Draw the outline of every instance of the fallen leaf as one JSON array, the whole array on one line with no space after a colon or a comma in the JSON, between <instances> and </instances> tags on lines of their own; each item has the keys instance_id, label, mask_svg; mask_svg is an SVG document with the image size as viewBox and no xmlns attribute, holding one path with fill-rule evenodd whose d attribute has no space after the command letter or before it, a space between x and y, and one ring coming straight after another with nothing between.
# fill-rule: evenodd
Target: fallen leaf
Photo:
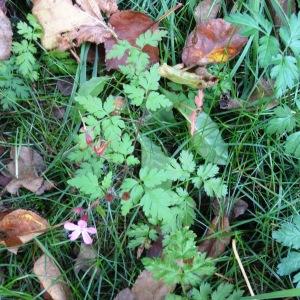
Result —
<instances>
[{"instance_id":1,"label":"fallen leaf","mask_svg":"<svg viewBox=\"0 0 300 300\"><path fill-rule=\"evenodd\" d=\"M158 29L158 25L148 16L140 12L133 11L129 10L120 11L112 15L109 20L109 24L114 28L115 32L120 40L127 40L131 45L136 46L136 40L139 36L150 28L154 31ZM127 55L125 55L119 59L106 59L106 70L117 70L120 65L125 65L127 60ZM147 45L143 49L144 52L148 54L150 58L150 62L153 64L159 62L159 48ZM117 42L115 38L110 38L105 40L105 50L107 54Z\"/></svg>"},{"instance_id":2,"label":"fallen leaf","mask_svg":"<svg viewBox=\"0 0 300 300\"><path fill-rule=\"evenodd\" d=\"M6 5L6 0L0 0L0 10L2 10L6 15L6 6L5 3Z\"/></svg>"},{"instance_id":3,"label":"fallen leaf","mask_svg":"<svg viewBox=\"0 0 300 300\"><path fill-rule=\"evenodd\" d=\"M78 46L85 42L90 42L98 44L102 43L108 38L115 36L113 29L108 25L106 24L101 12L104 12L109 15L117 10L117 6L116 1L112 0L108 1L102 0L77 0L75 1L77 5L73 5L72 0L62 0L58 1L54 0L35 0L32 12L36 16L43 28L44 32L42 43L45 48L49 50L57 48L61 50L65 50L74 46Z\"/></svg>"},{"instance_id":4,"label":"fallen leaf","mask_svg":"<svg viewBox=\"0 0 300 300\"><path fill-rule=\"evenodd\" d=\"M156 241L153 242L149 248L148 250L147 248L146 256L149 257L153 257L151 258L157 257L161 257L163 250L163 245L162 240L163 242L163 236L161 235L160 234Z\"/></svg>"},{"instance_id":5,"label":"fallen leaf","mask_svg":"<svg viewBox=\"0 0 300 300\"><path fill-rule=\"evenodd\" d=\"M137 300L132 292L129 288L127 288L122 290L121 290L114 299L115 300Z\"/></svg>"},{"instance_id":6,"label":"fallen leaf","mask_svg":"<svg viewBox=\"0 0 300 300\"><path fill-rule=\"evenodd\" d=\"M62 94L64 96L70 96L72 92L74 81L72 77L68 77L66 78L58 79L56 84L57 88Z\"/></svg>"},{"instance_id":7,"label":"fallen leaf","mask_svg":"<svg viewBox=\"0 0 300 300\"><path fill-rule=\"evenodd\" d=\"M0 174L0 187L6 187L8 184L12 179L11 177L8 177L2 174Z\"/></svg>"},{"instance_id":8,"label":"fallen leaf","mask_svg":"<svg viewBox=\"0 0 300 300\"><path fill-rule=\"evenodd\" d=\"M234 204L232 212L232 218L235 218L233 219L240 217L238 216L244 215L248 208L248 203L241 199L240 199Z\"/></svg>"},{"instance_id":9,"label":"fallen leaf","mask_svg":"<svg viewBox=\"0 0 300 300\"><path fill-rule=\"evenodd\" d=\"M244 107L243 106L243 104L240 100L231 98L230 94L229 93L225 93L220 96L220 100L219 105L220 103L220 109L227 110L235 109Z\"/></svg>"},{"instance_id":10,"label":"fallen leaf","mask_svg":"<svg viewBox=\"0 0 300 300\"><path fill-rule=\"evenodd\" d=\"M76 274L78 274L80 270L88 273L91 274L91 275L95 273L95 268L94 263L97 257L98 256L96 251L92 245L86 245L83 243L81 243L80 250L78 255L75 261L75 264L74 269ZM97 267L96 274L98 274L99 276L100 271Z\"/></svg>"},{"instance_id":11,"label":"fallen leaf","mask_svg":"<svg viewBox=\"0 0 300 300\"><path fill-rule=\"evenodd\" d=\"M219 256L225 251L226 247L230 244L231 238L228 234L230 231L230 227L229 220L227 216L222 217L217 216L213 220L211 225L206 235L207 239L202 242L198 247L199 252L206 252L209 257L215 258ZM225 234L225 236L219 236L220 233ZM213 235L217 237L210 237ZM216 232L218 235L216 236Z\"/></svg>"},{"instance_id":12,"label":"fallen leaf","mask_svg":"<svg viewBox=\"0 0 300 300\"><path fill-rule=\"evenodd\" d=\"M54 187L53 183L44 180L40 175L44 171L46 167L42 157L34 150L28 147L21 147L17 149L17 154L15 148L12 149L10 154L11 162L8 163L6 167L7 172L4 173L5 176L10 176L13 178L6 187L7 191L12 194L16 194L19 190L22 187L38 195L40 195Z\"/></svg>"},{"instance_id":13,"label":"fallen leaf","mask_svg":"<svg viewBox=\"0 0 300 300\"><path fill-rule=\"evenodd\" d=\"M66 108L61 106L53 108L52 113L54 118L58 119L59 120L63 119L66 112Z\"/></svg>"},{"instance_id":14,"label":"fallen leaf","mask_svg":"<svg viewBox=\"0 0 300 300\"><path fill-rule=\"evenodd\" d=\"M51 258L44 254L35 262L33 270L34 273L38 278L42 286L49 295L52 300L67 300L71 299L70 294L71 296L70 290L66 284L62 280L62 276L60 271Z\"/></svg>"},{"instance_id":15,"label":"fallen leaf","mask_svg":"<svg viewBox=\"0 0 300 300\"><path fill-rule=\"evenodd\" d=\"M170 293L174 290L175 286L168 286L161 281L155 280L150 272L144 269L141 273L134 284L131 290L127 288L119 292L119 293L115 298L115 300L126 300L130 299L135 300L162 300Z\"/></svg>"},{"instance_id":16,"label":"fallen leaf","mask_svg":"<svg viewBox=\"0 0 300 300\"><path fill-rule=\"evenodd\" d=\"M2 216L0 220L0 243L8 248L8 250L16 254L20 246L30 241L34 238L40 235L47 230L49 226L48 222L43 218L31 211L20 209L14 211L5 213Z\"/></svg>"},{"instance_id":17,"label":"fallen leaf","mask_svg":"<svg viewBox=\"0 0 300 300\"><path fill-rule=\"evenodd\" d=\"M12 32L11 24L9 20L5 15L1 8L0 10L0 61L4 60L9 58L11 52L12 40L13 33Z\"/></svg>"},{"instance_id":18,"label":"fallen leaf","mask_svg":"<svg viewBox=\"0 0 300 300\"><path fill-rule=\"evenodd\" d=\"M197 25L196 27L188 37L182 55L182 61L186 66L203 65L211 63L223 63L237 56L247 41L247 38L243 37L237 33L237 28L222 19L212 19Z\"/></svg>"},{"instance_id":19,"label":"fallen leaf","mask_svg":"<svg viewBox=\"0 0 300 300\"><path fill-rule=\"evenodd\" d=\"M186 71L182 68L182 65L180 65L172 67L164 63L159 69L160 76L166 78L173 82L184 85L186 85L192 88L199 89L204 89L215 85L218 81L217 77L211 76L209 79L207 74L208 72L204 75L198 75L198 74Z\"/></svg>"},{"instance_id":20,"label":"fallen leaf","mask_svg":"<svg viewBox=\"0 0 300 300\"><path fill-rule=\"evenodd\" d=\"M221 6L221 0L202 0L197 6L194 13L194 16L197 24L208 20L210 19L214 19L216 18Z\"/></svg>"}]
</instances>

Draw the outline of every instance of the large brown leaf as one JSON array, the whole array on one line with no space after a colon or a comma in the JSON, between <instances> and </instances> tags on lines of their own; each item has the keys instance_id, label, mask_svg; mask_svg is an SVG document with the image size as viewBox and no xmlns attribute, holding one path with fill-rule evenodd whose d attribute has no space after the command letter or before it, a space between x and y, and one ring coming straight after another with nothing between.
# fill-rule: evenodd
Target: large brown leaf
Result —
<instances>
[{"instance_id":1,"label":"large brown leaf","mask_svg":"<svg viewBox=\"0 0 300 300\"><path fill-rule=\"evenodd\" d=\"M49 226L48 222L44 219L35 213L31 211L20 209L14 211L1 214L0 223L0 243L8 248L8 250L14 253L17 253L19 247L24 244L46 231Z\"/></svg>"},{"instance_id":2,"label":"large brown leaf","mask_svg":"<svg viewBox=\"0 0 300 300\"><path fill-rule=\"evenodd\" d=\"M12 37L13 35L11 25L9 20L5 15L1 8L0 9L0 61L9 58L11 51L12 41Z\"/></svg>"},{"instance_id":3,"label":"large brown leaf","mask_svg":"<svg viewBox=\"0 0 300 300\"><path fill-rule=\"evenodd\" d=\"M42 286L46 291L51 300L68 300L72 299L71 296L70 290L66 284L62 280L62 276L60 271L51 258L44 254L35 262L33 270L34 273L38 278Z\"/></svg>"},{"instance_id":4,"label":"large brown leaf","mask_svg":"<svg viewBox=\"0 0 300 300\"><path fill-rule=\"evenodd\" d=\"M174 290L175 286L168 286L161 281L155 280L150 272L145 269L139 276L133 286L131 290L127 288L123 290L116 296L115 300L163 300L170 293Z\"/></svg>"},{"instance_id":5,"label":"large brown leaf","mask_svg":"<svg viewBox=\"0 0 300 300\"><path fill-rule=\"evenodd\" d=\"M50 189L54 186L51 182L44 180L40 175L46 168L45 164L41 155L32 149L28 147L21 147L17 149L17 153L15 148L13 148L10 153L11 161L6 167L7 171L4 175L7 175L13 178L6 187L7 191L12 194L16 194L21 187L39 195Z\"/></svg>"},{"instance_id":6,"label":"large brown leaf","mask_svg":"<svg viewBox=\"0 0 300 300\"><path fill-rule=\"evenodd\" d=\"M109 15L117 10L117 5L115 0L77 0L75 1L77 5L73 5L72 0L35 0L32 12L38 19L44 30L44 35L42 39L43 46L47 49L51 49L58 48L62 50L68 49L74 46L78 46L85 42L92 42L98 44L102 43L108 38L114 35L114 32L111 27L106 24L101 12L104 12Z\"/></svg>"},{"instance_id":7,"label":"large brown leaf","mask_svg":"<svg viewBox=\"0 0 300 300\"><path fill-rule=\"evenodd\" d=\"M117 35L120 40L127 40L131 45L136 46L136 40L139 36L150 28L154 31L158 29L158 25L148 16L140 12L128 10L117 12L111 16L109 20L109 24L113 27ZM159 60L159 51L157 47L150 46L146 45L142 50L149 55L151 63L157 63ZM107 70L118 69L120 65L126 64L127 56L128 55L124 55L121 59L114 59L106 60L106 66ZM110 38L105 41L105 47L106 53L110 51L116 43L116 39Z\"/></svg>"},{"instance_id":8,"label":"large brown leaf","mask_svg":"<svg viewBox=\"0 0 300 300\"><path fill-rule=\"evenodd\" d=\"M211 226L208 231L206 237L207 235L207 239L201 243L198 247L199 252L206 252L208 256L214 258L219 256L225 251L226 247L230 244L231 238L228 234L229 234L230 230L230 226L228 217L227 216L221 217L218 216L213 219Z\"/></svg>"},{"instance_id":9,"label":"large brown leaf","mask_svg":"<svg viewBox=\"0 0 300 300\"><path fill-rule=\"evenodd\" d=\"M226 62L236 56L241 50L247 41L247 38L243 37L237 33L237 28L222 19L212 19L197 25L196 27L188 37L182 55L182 61L186 66L203 65L211 63L221 63Z\"/></svg>"}]
</instances>

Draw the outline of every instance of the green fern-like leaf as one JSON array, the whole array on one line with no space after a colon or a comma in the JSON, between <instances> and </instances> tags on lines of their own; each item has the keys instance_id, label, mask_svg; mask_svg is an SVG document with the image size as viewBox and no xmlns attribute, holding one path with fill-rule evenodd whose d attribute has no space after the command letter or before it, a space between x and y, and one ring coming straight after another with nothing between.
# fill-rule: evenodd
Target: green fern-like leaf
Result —
<instances>
[{"instance_id":1,"label":"green fern-like leaf","mask_svg":"<svg viewBox=\"0 0 300 300\"><path fill-rule=\"evenodd\" d=\"M268 123L267 128L266 130L268 134L275 134L273 133L281 134L292 131L295 128L296 124L296 120L293 113L289 107L285 105L281 107L277 107L274 112L275 113L275 117L271 119Z\"/></svg>"},{"instance_id":2,"label":"green fern-like leaf","mask_svg":"<svg viewBox=\"0 0 300 300\"><path fill-rule=\"evenodd\" d=\"M289 136L288 137L285 144L285 149L286 153L292 155L298 159L300 159L300 131L294 133Z\"/></svg>"}]
</instances>

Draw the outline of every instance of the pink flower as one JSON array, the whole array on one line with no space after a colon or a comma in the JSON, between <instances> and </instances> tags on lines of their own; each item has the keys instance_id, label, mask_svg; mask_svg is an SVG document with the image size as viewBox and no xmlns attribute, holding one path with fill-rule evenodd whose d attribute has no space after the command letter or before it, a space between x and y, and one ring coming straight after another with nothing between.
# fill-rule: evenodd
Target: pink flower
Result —
<instances>
[{"instance_id":1,"label":"pink flower","mask_svg":"<svg viewBox=\"0 0 300 300\"><path fill-rule=\"evenodd\" d=\"M77 224L77 225L73 223L69 222L67 222L64 224L64 228L69 231L73 231L69 236L70 240L73 241L79 238L80 235L82 235L83 240L85 244L89 245L92 244L92 239L90 236L90 234L96 234L97 232L96 228L94 227L87 227L87 222L84 220L79 220Z\"/></svg>"}]
</instances>

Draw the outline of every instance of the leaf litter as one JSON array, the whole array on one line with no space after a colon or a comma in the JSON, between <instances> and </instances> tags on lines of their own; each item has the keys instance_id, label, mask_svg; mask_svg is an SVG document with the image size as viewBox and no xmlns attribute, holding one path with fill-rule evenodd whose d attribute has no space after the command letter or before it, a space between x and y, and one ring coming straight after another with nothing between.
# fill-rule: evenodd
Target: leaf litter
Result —
<instances>
[{"instance_id":1,"label":"leaf litter","mask_svg":"<svg viewBox=\"0 0 300 300\"><path fill-rule=\"evenodd\" d=\"M0 243L8 248L8 250L16 254L20 246L30 241L43 233L48 229L49 225L47 221L43 218L37 214L31 211L21 209L17 209L17 210L10 212L9 211L1 213L0 218Z\"/></svg>"},{"instance_id":2,"label":"leaf litter","mask_svg":"<svg viewBox=\"0 0 300 300\"><path fill-rule=\"evenodd\" d=\"M5 14L5 2L1 1L0 4L0 61L8 59L10 56L12 44L12 40L13 34L11 25L10 21L6 15Z\"/></svg>"},{"instance_id":3,"label":"leaf litter","mask_svg":"<svg viewBox=\"0 0 300 300\"><path fill-rule=\"evenodd\" d=\"M54 187L53 183L42 178L41 173L47 168L42 157L39 153L32 149L28 147L23 146L18 148L12 148L10 154L10 162L6 165L6 169L2 173L7 177L13 179L6 185L5 189L11 194L15 194L18 193L20 188L24 188L38 195L40 195Z\"/></svg>"}]
</instances>

